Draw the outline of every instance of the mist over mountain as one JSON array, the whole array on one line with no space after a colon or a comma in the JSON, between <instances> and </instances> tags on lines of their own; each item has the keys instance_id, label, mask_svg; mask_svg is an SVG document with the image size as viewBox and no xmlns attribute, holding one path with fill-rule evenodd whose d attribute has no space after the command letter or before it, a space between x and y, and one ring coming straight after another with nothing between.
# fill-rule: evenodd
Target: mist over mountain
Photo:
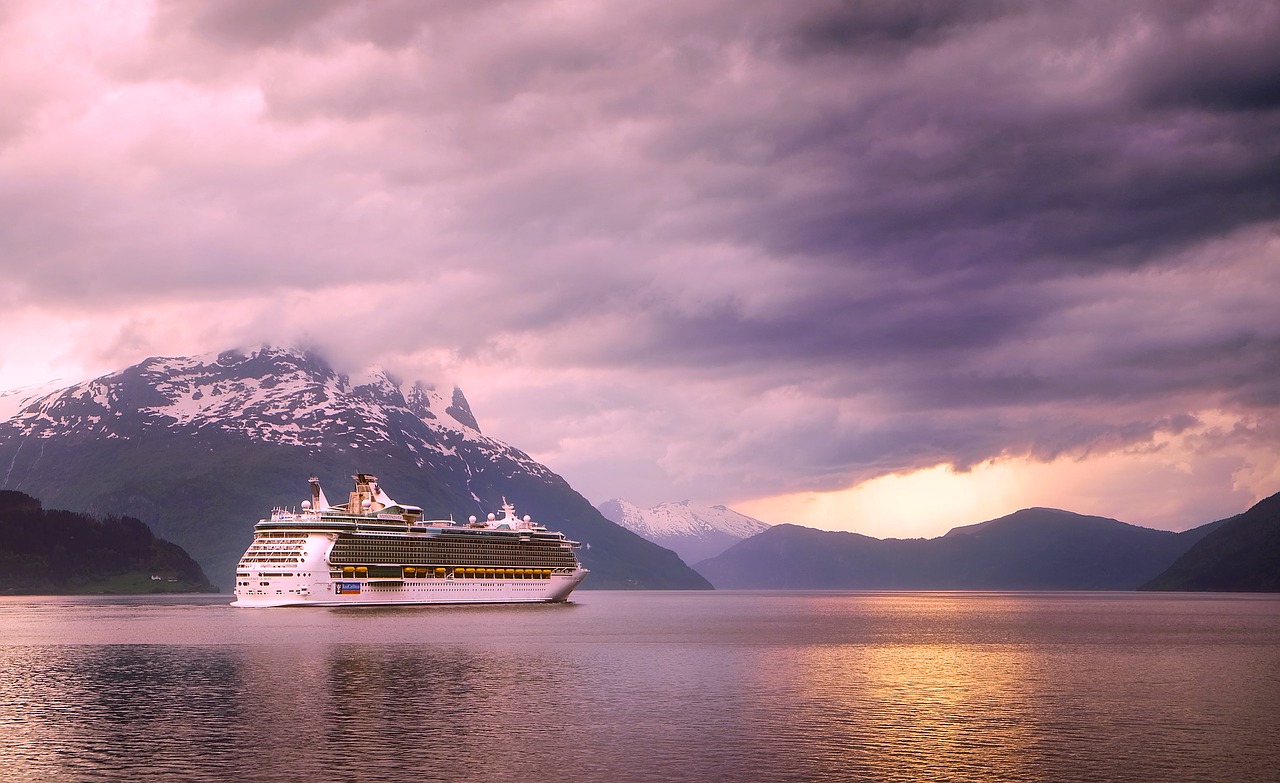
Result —
<instances>
[{"instance_id":1,"label":"mist over mountain","mask_svg":"<svg viewBox=\"0 0 1280 783\"><path fill-rule=\"evenodd\" d=\"M670 552L607 520L559 476L521 450L483 434L460 388L447 395L420 383L408 385L377 368L357 377L338 373L317 354L266 347L191 357L151 358L112 374L62 388L2 398L11 416L0 423L0 488L24 491L53 506L92 513L135 516L192 554L216 583L226 585L252 535L253 524L277 506L296 507L307 495L307 477L317 475L325 486L341 495L355 472L374 473L391 497L421 506L428 517L443 518L487 514L509 498L521 513L588 544L579 554L591 571L583 588L708 588L708 584Z\"/></svg>"},{"instance_id":2,"label":"mist over mountain","mask_svg":"<svg viewBox=\"0 0 1280 783\"><path fill-rule=\"evenodd\" d=\"M684 501L677 503L664 503L646 509L622 499L612 499L601 504L596 508L608 519L659 545L676 552L684 562L691 564L719 555L731 546L770 528L768 524L730 509L723 505L705 505Z\"/></svg>"},{"instance_id":3,"label":"mist over mountain","mask_svg":"<svg viewBox=\"0 0 1280 783\"><path fill-rule=\"evenodd\" d=\"M1030 508L978 524L953 529L943 536L931 539L878 539L854 533L824 531L793 525L778 525L732 547L719 556L697 563L694 567L718 588L1049 590L1133 590L1162 572L1183 553L1217 526L1217 522L1180 533L1142 528L1112 519L1044 508Z\"/></svg>"}]
</instances>

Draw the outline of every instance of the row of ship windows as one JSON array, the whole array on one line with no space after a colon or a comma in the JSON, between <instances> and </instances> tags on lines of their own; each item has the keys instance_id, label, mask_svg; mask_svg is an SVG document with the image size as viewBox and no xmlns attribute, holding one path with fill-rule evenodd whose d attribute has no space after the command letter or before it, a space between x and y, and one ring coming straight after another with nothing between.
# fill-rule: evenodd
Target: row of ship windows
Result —
<instances>
[{"instance_id":1,"label":"row of ship windows","mask_svg":"<svg viewBox=\"0 0 1280 783\"><path fill-rule=\"evenodd\" d=\"M460 567L441 567L404 567L402 576L411 578L440 577L449 575L497 578L530 578L549 577L554 569L475 567ZM339 570L331 570L329 574L331 578L356 577L364 578L369 576L369 568L347 566ZM313 575L308 572L263 572L258 577L265 578L308 577ZM374 578L391 578L391 574L379 575L375 573ZM238 577L247 577L249 573L238 573ZM237 582L242 586L247 586L250 582Z\"/></svg>"},{"instance_id":2,"label":"row of ship windows","mask_svg":"<svg viewBox=\"0 0 1280 783\"><path fill-rule=\"evenodd\" d=\"M339 541L335 546L335 550L355 547L402 551L473 551L479 549L487 551L517 552L558 551L564 548L556 544L544 545L524 545L500 543L479 542L391 542L367 541Z\"/></svg>"},{"instance_id":3,"label":"row of ship windows","mask_svg":"<svg viewBox=\"0 0 1280 783\"><path fill-rule=\"evenodd\" d=\"M368 542L339 542L334 549L362 548L411 552L432 551L461 551L481 549L487 551L516 552L556 552L567 548L556 546L546 546L534 547L503 544L481 544L477 543L449 544L421 544L409 542L402 543ZM248 552L254 553L269 552L304 552L304 546L265 546L256 544L249 547Z\"/></svg>"},{"instance_id":4,"label":"row of ship windows","mask_svg":"<svg viewBox=\"0 0 1280 783\"><path fill-rule=\"evenodd\" d=\"M338 561L366 560L383 561L396 561L455 560L461 557L486 561L503 560L513 563L522 562L572 562L572 557L568 552L530 553L520 553L514 557L509 553L477 552L420 552L408 553L391 549L361 547L357 552L350 548L336 549L331 555L331 560ZM301 562L303 557L278 554L266 555L247 553L239 562Z\"/></svg>"},{"instance_id":5,"label":"row of ship windows","mask_svg":"<svg viewBox=\"0 0 1280 783\"><path fill-rule=\"evenodd\" d=\"M293 577L296 575L292 572L274 572L261 574L260 577L267 578ZM242 587L247 587L251 585L251 581L237 581L237 586ZM311 577L312 573L297 573L296 576L301 577ZM260 581L258 585L266 587L271 584L269 581ZM237 576L246 576L242 574L237 574Z\"/></svg>"},{"instance_id":6,"label":"row of ship windows","mask_svg":"<svg viewBox=\"0 0 1280 783\"><path fill-rule=\"evenodd\" d=\"M361 551L361 553L335 553L329 561L335 563L348 563L359 562L386 563L407 562L416 565L431 565L443 558L443 554L436 558L416 557L393 557L398 553L379 553L379 551ZM514 558L504 558L472 553L470 558L489 565L498 565L516 567L520 565L545 565L572 564L574 559L553 557L533 558L528 557ZM249 556L238 560L242 563L302 563L304 558L262 558Z\"/></svg>"},{"instance_id":7,"label":"row of ship windows","mask_svg":"<svg viewBox=\"0 0 1280 783\"><path fill-rule=\"evenodd\" d=\"M475 567L430 568L424 567L404 567L402 573L378 573L388 568L375 566L371 568L346 566L339 570L330 571L330 578L382 579L395 578L420 579L449 577L475 579L549 579L554 571L550 568L529 568Z\"/></svg>"},{"instance_id":8,"label":"row of ship windows","mask_svg":"<svg viewBox=\"0 0 1280 783\"><path fill-rule=\"evenodd\" d=\"M472 553L466 559L489 568L552 568L557 566L570 567L577 562L571 558L512 558L486 557ZM359 558L354 554L341 557L337 554L329 558L329 562L338 565L365 563L398 563L411 565L437 565L441 562L448 563L451 559L455 561L461 558L395 557L380 557L375 553L361 553Z\"/></svg>"},{"instance_id":9,"label":"row of ship windows","mask_svg":"<svg viewBox=\"0 0 1280 783\"><path fill-rule=\"evenodd\" d=\"M418 559L426 557L453 559L460 557L498 557L510 559L541 558L570 559L572 555L570 550L521 551L490 548L486 547L411 549L399 547L363 546L335 546L331 553L333 558L346 559L355 557L376 556L385 559Z\"/></svg>"},{"instance_id":10,"label":"row of ship windows","mask_svg":"<svg viewBox=\"0 0 1280 783\"><path fill-rule=\"evenodd\" d=\"M418 554L435 553L445 553L449 554L479 552L490 552L508 555L542 555L566 553L572 550L557 548L544 548L538 549L478 546L409 547L362 544L345 545L340 543L331 550L336 553L351 551L372 551L388 553Z\"/></svg>"},{"instance_id":11,"label":"row of ship windows","mask_svg":"<svg viewBox=\"0 0 1280 783\"><path fill-rule=\"evenodd\" d=\"M507 569L505 574L502 569L468 568L470 569L456 568L445 574L433 573L425 569L419 570L407 569L404 578L413 579L498 579L541 580L550 579L552 575L551 569L519 569L524 573L511 573L512 569ZM350 578L363 579L369 578L367 573L344 571L332 571L329 576L334 579ZM251 581L237 581L237 587L251 587ZM271 574L275 577L293 577L292 573ZM272 582L263 580L257 584L263 587L269 587ZM298 574L298 576L309 576L309 574Z\"/></svg>"},{"instance_id":12,"label":"row of ship windows","mask_svg":"<svg viewBox=\"0 0 1280 783\"><path fill-rule=\"evenodd\" d=\"M530 558L491 558L475 557L450 559L418 558L394 559L380 559L372 557L364 558L330 558L329 563L332 567L363 566L382 564L390 566L431 567L454 567L461 564L478 567L482 566L490 568L518 568L575 567L578 562L568 559Z\"/></svg>"}]
</instances>

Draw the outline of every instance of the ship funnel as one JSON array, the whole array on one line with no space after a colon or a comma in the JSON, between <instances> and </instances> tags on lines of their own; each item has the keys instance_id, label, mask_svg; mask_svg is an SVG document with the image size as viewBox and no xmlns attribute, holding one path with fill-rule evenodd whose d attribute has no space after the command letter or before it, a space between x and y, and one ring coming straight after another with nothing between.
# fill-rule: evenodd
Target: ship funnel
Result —
<instances>
[{"instance_id":1,"label":"ship funnel","mask_svg":"<svg viewBox=\"0 0 1280 783\"><path fill-rule=\"evenodd\" d=\"M322 489L318 478L313 476L309 480L311 491L311 506L313 510L318 511L324 510L330 507Z\"/></svg>"},{"instance_id":2,"label":"ship funnel","mask_svg":"<svg viewBox=\"0 0 1280 783\"><path fill-rule=\"evenodd\" d=\"M383 499L389 500L379 488L377 478L371 474L357 473L354 477L356 484L355 489L350 495L348 509L354 513L359 512L368 513L381 511L385 507L393 503L383 502ZM365 501L369 501L368 508L364 507Z\"/></svg>"}]
</instances>

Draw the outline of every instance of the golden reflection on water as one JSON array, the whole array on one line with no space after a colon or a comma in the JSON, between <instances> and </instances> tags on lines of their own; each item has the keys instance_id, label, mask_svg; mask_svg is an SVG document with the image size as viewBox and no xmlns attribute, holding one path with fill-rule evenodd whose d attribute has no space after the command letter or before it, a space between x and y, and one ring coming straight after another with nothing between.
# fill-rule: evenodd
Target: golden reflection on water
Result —
<instances>
[{"instance_id":1,"label":"golden reflection on water","mask_svg":"<svg viewBox=\"0 0 1280 783\"><path fill-rule=\"evenodd\" d=\"M925 644L875 647L830 647L807 651L800 665L807 697L832 713L826 728L840 733L825 740L868 774L884 780L921 780L935 778L942 769L962 779L1024 779L1033 748L1035 728L1029 716L1016 709L1025 703L1025 655L1013 647L985 648L955 645Z\"/></svg>"}]
</instances>

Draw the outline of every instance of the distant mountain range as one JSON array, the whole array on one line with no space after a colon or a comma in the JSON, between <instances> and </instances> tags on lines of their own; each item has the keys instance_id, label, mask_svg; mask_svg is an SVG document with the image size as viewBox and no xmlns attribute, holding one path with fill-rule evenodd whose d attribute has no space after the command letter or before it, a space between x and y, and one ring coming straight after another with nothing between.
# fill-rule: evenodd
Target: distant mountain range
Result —
<instances>
[{"instance_id":1,"label":"distant mountain range","mask_svg":"<svg viewBox=\"0 0 1280 783\"><path fill-rule=\"evenodd\" d=\"M676 552L684 562L691 564L719 555L731 546L768 529L770 525L721 505L701 505L687 501L661 504L645 509L622 499L613 499L600 504L597 508L606 518L659 545Z\"/></svg>"},{"instance_id":2,"label":"distant mountain range","mask_svg":"<svg viewBox=\"0 0 1280 783\"><path fill-rule=\"evenodd\" d=\"M215 583L227 588L256 521L275 507L295 507L305 498L311 474L341 493L351 473L375 473L394 498L422 506L428 516L461 518L494 510L508 497L524 513L587 544L580 555L592 572L583 588L704 589L708 588L905 589L1153 589L1280 590L1280 496L1269 498L1243 514L1178 534L1052 509L1027 509L930 539L898 540L764 523L722 507L673 502L644 510L619 499L594 508L560 477L527 454L482 433L461 389L445 395L423 384L406 385L379 369L357 378L339 374L315 354L265 347L195 357L155 358L81 384L0 394L0 490L19 490L49 505L104 518L133 517L192 554Z\"/></svg>"},{"instance_id":3,"label":"distant mountain range","mask_svg":"<svg viewBox=\"0 0 1280 783\"><path fill-rule=\"evenodd\" d=\"M462 391L455 388L448 396L420 383L407 385L377 368L358 378L340 374L314 353L264 347L192 357L152 358L114 373L63 388L0 396L0 405L12 414L0 422L0 489L20 490L42 499L47 505L100 515L132 515L191 553L218 584L229 587L236 562L252 538L253 523L276 507L295 507L308 496L307 478L314 475L341 493L354 472L374 473L393 498L421 506L429 517L485 515L510 498L519 512L585 543L580 557L592 571L582 588L708 589L710 585L672 553L607 520L562 478L521 450L482 434Z\"/></svg>"},{"instance_id":4,"label":"distant mountain range","mask_svg":"<svg viewBox=\"0 0 1280 783\"><path fill-rule=\"evenodd\" d=\"M178 546L156 537L141 521L127 517L96 518L71 512L44 510L40 502L24 493L0 490L0 594L133 593L210 592L215 590L198 564Z\"/></svg>"},{"instance_id":5,"label":"distant mountain range","mask_svg":"<svg viewBox=\"0 0 1280 783\"><path fill-rule=\"evenodd\" d=\"M778 525L734 546L719 556L696 563L694 567L718 588L997 590L1134 590L1159 576L1187 551L1227 523L1217 522L1179 533L1142 528L1112 519L1044 508L1030 508L990 521L951 530L946 535L931 539L878 539L854 533L821 531L793 525Z\"/></svg>"}]
</instances>

